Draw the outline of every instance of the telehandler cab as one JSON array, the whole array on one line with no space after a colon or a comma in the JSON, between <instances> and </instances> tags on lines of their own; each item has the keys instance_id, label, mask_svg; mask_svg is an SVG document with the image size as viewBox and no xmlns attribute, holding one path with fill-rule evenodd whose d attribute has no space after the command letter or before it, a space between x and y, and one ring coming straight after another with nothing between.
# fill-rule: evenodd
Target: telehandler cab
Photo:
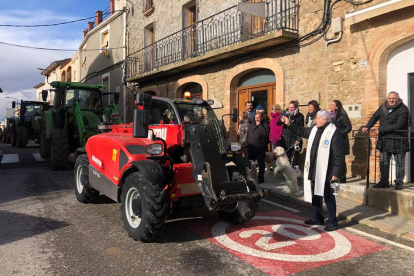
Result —
<instances>
[{"instance_id":1,"label":"telehandler cab","mask_svg":"<svg viewBox=\"0 0 414 276\"><path fill-rule=\"evenodd\" d=\"M217 211L220 217L228 222L241 224L251 219L255 214L260 198L265 195L258 183L255 165L246 158L236 153L242 146L238 143L231 143L231 152L225 148L223 126L217 119L209 103L200 99L173 99L158 97L153 98L147 94L136 94L136 103L138 107L134 112L133 124L114 125L111 133L99 134L90 138L86 144L86 154L78 157L75 166L75 193L78 201L85 203L94 202L100 193L121 204L122 219L127 232L134 240L149 241L154 239L164 230L167 214L174 209L186 207L194 208L206 205L210 211ZM237 120L237 110L231 116Z\"/></svg>"}]
</instances>

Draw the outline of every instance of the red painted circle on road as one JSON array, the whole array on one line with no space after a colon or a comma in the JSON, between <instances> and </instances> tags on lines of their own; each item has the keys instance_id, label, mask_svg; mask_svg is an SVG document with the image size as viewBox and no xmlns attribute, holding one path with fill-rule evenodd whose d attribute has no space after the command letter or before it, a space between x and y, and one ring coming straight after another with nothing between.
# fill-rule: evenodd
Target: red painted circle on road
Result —
<instances>
[{"instance_id":1,"label":"red painted circle on road","mask_svg":"<svg viewBox=\"0 0 414 276\"><path fill-rule=\"evenodd\" d=\"M189 228L194 232L208 239L226 250L270 275L284 275L298 272L358 257L383 250L388 248L376 243L366 240L343 231L325 232L322 226L308 226L303 223L304 219L283 211L276 211L256 215L254 219L243 225L231 225L222 221L213 220L187 224Z\"/></svg>"}]
</instances>

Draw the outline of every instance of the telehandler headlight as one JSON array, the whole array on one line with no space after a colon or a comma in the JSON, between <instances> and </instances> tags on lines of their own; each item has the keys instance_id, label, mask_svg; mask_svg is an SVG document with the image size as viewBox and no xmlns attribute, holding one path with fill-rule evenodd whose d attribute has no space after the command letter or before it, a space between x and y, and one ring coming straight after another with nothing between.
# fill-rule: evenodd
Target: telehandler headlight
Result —
<instances>
[{"instance_id":1,"label":"telehandler headlight","mask_svg":"<svg viewBox=\"0 0 414 276\"><path fill-rule=\"evenodd\" d=\"M160 155L162 153L163 147L161 144L155 143L153 144L151 144L147 146L146 150L148 154L155 155Z\"/></svg>"},{"instance_id":2,"label":"telehandler headlight","mask_svg":"<svg viewBox=\"0 0 414 276\"><path fill-rule=\"evenodd\" d=\"M231 142L230 147L231 145L231 151L235 152L240 150L241 148L241 144L238 142Z\"/></svg>"}]
</instances>

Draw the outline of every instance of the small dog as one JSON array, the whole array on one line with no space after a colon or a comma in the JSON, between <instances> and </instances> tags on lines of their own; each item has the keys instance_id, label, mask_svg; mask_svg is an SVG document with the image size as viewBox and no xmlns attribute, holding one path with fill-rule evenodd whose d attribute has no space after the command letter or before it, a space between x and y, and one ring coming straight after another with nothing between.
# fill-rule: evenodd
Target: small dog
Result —
<instances>
[{"instance_id":1,"label":"small dog","mask_svg":"<svg viewBox=\"0 0 414 276\"><path fill-rule=\"evenodd\" d=\"M266 170L266 174L271 174L271 173L274 169L276 166L276 161L275 156L273 152L266 152L265 160Z\"/></svg>"},{"instance_id":2,"label":"small dog","mask_svg":"<svg viewBox=\"0 0 414 276\"><path fill-rule=\"evenodd\" d=\"M275 175L280 172L283 173L284 176L286 180L287 186L285 190L286 193L291 193L300 196L302 195L297 182L298 175L296 171L291 165L285 152L284 148L280 147L276 147L274 151L275 156L277 157L276 162L276 166L274 170L274 175Z\"/></svg>"}]
</instances>

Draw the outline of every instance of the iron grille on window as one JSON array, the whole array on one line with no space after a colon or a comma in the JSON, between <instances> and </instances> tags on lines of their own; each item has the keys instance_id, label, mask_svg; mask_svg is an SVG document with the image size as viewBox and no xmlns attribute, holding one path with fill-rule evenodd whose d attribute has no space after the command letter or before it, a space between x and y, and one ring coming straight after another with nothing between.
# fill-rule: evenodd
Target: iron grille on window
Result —
<instances>
[{"instance_id":1,"label":"iron grille on window","mask_svg":"<svg viewBox=\"0 0 414 276\"><path fill-rule=\"evenodd\" d=\"M151 0L144 0L143 5L144 3L143 8L143 14L146 16L150 15L154 10L154 8L153 1Z\"/></svg>"}]
</instances>

